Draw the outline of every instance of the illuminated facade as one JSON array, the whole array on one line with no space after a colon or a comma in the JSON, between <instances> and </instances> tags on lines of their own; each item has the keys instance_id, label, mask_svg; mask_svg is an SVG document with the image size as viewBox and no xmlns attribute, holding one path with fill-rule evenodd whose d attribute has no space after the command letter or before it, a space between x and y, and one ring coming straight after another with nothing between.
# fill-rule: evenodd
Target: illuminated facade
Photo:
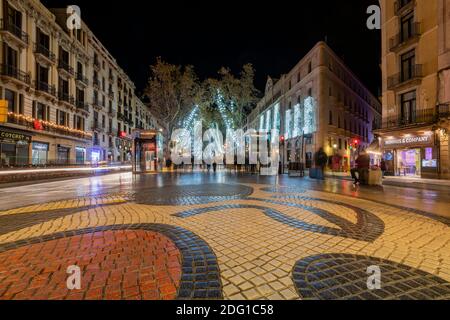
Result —
<instances>
[{"instance_id":1,"label":"illuminated facade","mask_svg":"<svg viewBox=\"0 0 450 320\"><path fill-rule=\"evenodd\" d=\"M66 9L47 9L37 0L1 0L0 11L1 23L0 27L1 43L0 98L8 101L8 116L6 122L0 123L1 163L2 167L55 164L62 165L94 163L104 161L109 162L128 161L131 148L130 135L135 127L146 129L155 128L156 124L147 108L136 96L134 85L113 58L83 22L80 30L68 30L66 23L67 17Z\"/></svg>"},{"instance_id":2,"label":"illuminated facade","mask_svg":"<svg viewBox=\"0 0 450 320\"><path fill-rule=\"evenodd\" d=\"M314 153L322 146L329 156L333 170L342 171L347 170L356 156L370 145L374 137L372 131L381 123L381 107L380 103L324 42L319 42L293 69L276 81L269 78L266 85L265 95L248 117L247 128L253 128L262 130L273 129L278 129L283 136L285 144L281 146L281 160L285 167L292 162L305 163L307 167L311 167Z\"/></svg>"},{"instance_id":3,"label":"illuminated facade","mask_svg":"<svg viewBox=\"0 0 450 320\"><path fill-rule=\"evenodd\" d=\"M376 132L381 136L381 144L388 167L388 173L392 175L428 178L450 178L449 130L450 80L450 0L382 0L382 27L383 119L382 128Z\"/></svg>"}]
</instances>

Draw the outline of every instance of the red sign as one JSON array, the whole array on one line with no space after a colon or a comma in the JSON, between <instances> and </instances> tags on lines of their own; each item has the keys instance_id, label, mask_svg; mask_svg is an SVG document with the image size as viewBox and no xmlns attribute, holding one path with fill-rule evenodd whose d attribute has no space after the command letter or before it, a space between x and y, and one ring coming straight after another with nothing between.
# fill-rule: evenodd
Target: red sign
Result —
<instances>
[{"instance_id":1,"label":"red sign","mask_svg":"<svg viewBox=\"0 0 450 320\"><path fill-rule=\"evenodd\" d=\"M37 120L34 120L33 126L35 130L43 130L43 125L42 125L41 121Z\"/></svg>"},{"instance_id":2,"label":"red sign","mask_svg":"<svg viewBox=\"0 0 450 320\"><path fill-rule=\"evenodd\" d=\"M128 137L127 136L126 132L122 131L119 132L119 137L122 138Z\"/></svg>"}]
</instances>

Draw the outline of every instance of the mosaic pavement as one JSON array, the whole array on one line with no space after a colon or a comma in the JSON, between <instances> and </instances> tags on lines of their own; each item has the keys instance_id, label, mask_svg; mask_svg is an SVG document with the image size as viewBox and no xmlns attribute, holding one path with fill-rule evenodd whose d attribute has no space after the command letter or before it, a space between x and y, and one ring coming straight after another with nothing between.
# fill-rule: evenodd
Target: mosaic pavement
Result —
<instances>
[{"instance_id":1,"label":"mosaic pavement","mask_svg":"<svg viewBox=\"0 0 450 320\"><path fill-rule=\"evenodd\" d=\"M242 299L450 299L450 220L427 212L314 190L256 184L216 184L170 185L120 193L93 195L0 211L0 299ZM66 268L71 265L78 265L82 272L81 290L68 290ZM381 288L373 291L367 288L367 267L376 265L381 269Z\"/></svg>"}]
</instances>

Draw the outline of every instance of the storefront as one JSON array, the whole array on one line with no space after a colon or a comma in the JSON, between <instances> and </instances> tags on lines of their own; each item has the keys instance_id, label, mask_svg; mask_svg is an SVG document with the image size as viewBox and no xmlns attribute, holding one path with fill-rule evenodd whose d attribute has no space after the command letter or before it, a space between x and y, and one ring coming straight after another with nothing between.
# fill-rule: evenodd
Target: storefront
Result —
<instances>
[{"instance_id":1,"label":"storefront","mask_svg":"<svg viewBox=\"0 0 450 320\"><path fill-rule=\"evenodd\" d=\"M75 149L76 163L78 165L84 165L86 160L86 148L77 146Z\"/></svg>"},{"instance_id":2,"label":"storefront","mask_svg":"<svg viewBox=\"0 0 450 320\"><path fill-rule=\"evenodd\" d=\"M386 175L425 178L437 178L439 171L439 146L437 146L435 136L433 132L429 132L424 134L407 134L397 137L387 137L382 140L383 151L383 155L387 168Z\"/></svg>"},{"instance_id":3,"label":"storefront","mask_svg":"<svg viewBox=\"0 0 450 320\"><path fill-rule=\"evenodd\" d=\"M57 148L57 163L61 165L64 165L69 164L70 158L70 147L62 145L58 145Z\"/></svg>"},{"instance_id":4,"label":"storefront","mask_svg":"<svg viewBox=\"0 0 450 320\"><path fill-rule=\"evenodd\" d=\"M48 143L41 142L35 141L37 142L32 142L32 165L36 166L40 166L45 165L48 163L48 159L49 145Z\"/></svg>"},{"instance_id":5,"label":"storefront","mask_svg":"<svg viewBox=\"0 0 450 320\"><path fill-rule=\"evenodd\" d=\"M0 128L0 167L14 167L27 166L29 163L29 148L31 140L31 136L25 134L21 132L13 130Z\"/></svg>"},{"instance_id":6,"label":"storefront","mask_svg":"<svg viewBox=\"0 0 450 320\"><path fill-rule=\"evenodd\" d=\"M161 145L159 139L159 134L157 131L149 130L147 131L137 131L134 133L132 149L133 159L132 163L133 167L133 172L138 173L150 172L154 172L158 170L162 162L161 153L159 149Z\"/></svg>"}]
</instances>

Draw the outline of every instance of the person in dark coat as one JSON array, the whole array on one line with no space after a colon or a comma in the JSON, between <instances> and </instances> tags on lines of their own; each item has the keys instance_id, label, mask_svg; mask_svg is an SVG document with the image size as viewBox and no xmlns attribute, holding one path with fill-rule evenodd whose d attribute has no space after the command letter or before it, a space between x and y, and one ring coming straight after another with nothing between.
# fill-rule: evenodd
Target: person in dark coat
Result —
<instances>
[{"instance_id":1,"label":"person in dark coat","mask_svg":"<svg viewBox=\"0 0 450 320\"><path fill-rule=\"evenodd\" d=\"M386 160L382 159L380 164L380 168L382 172L382 176L384 179L385 174L387 170L387 166L385 161Z\"/></svg>"},{"instance_id":2,"label":"person in dark coat","mask_svg":"<svg viewBox=\"0 0 450 320\"><path fill-rule=\"evenodd\" d=\"M358 157L355 162L356 163L356 167L352 169L351 168L351 173L353 180L354 178L354 183L352 184L356 185L360 184L361 178L363 172L368 171L370 167L370 157L366 152L362 152ZM358 176L356 176L356 173L358 173Z\"/></svg>"},{"instance_id":3,"label":"person in dark coat","mask_svg":"<svg viewBox=\"0 0 450 320\"><path fill-rule=\"evenodd\" d=\"M324 178L324 174L325 166L327 165L328 161L328 157L323 148L320 148L318 152L315 155L315 160L316 168L321 172L318 174L318 178L323 180Z\"/></svg>"}]
</instances>

